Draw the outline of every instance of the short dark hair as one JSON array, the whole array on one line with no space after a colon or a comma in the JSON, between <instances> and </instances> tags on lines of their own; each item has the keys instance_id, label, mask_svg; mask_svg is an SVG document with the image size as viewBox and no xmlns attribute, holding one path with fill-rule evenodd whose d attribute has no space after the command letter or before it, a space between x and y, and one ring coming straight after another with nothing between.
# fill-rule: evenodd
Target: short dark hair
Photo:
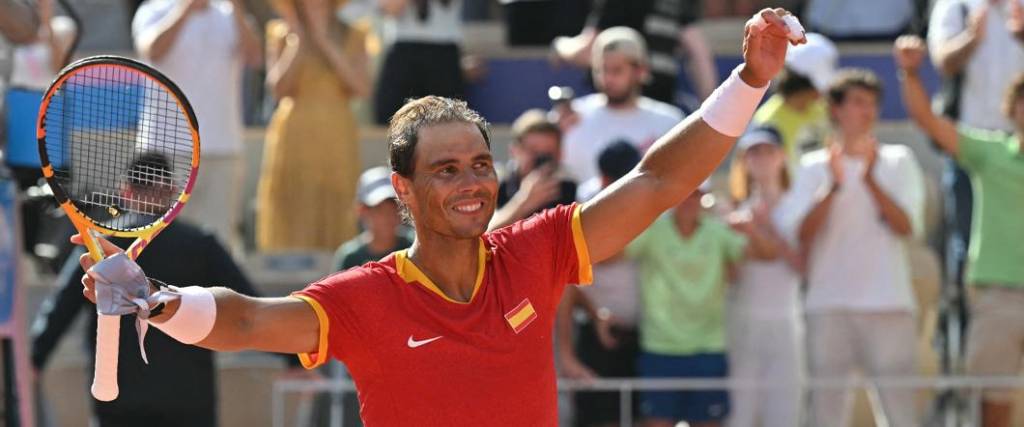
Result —
<instances>
[{"instance_id":1,"label":"short dark hair","mask_svg":"<svg viewBox=\"0 0 1024 427\"><path fill-rule=\"evenodd\" d=\"M817 91L811 80L806 76L786 67L776 81L776 90L781 96L786 97L807 91Z\"/></svg>"},{"instance_id":2,"label":"short dark hair","mask_svg":"<svg viewBox=\"0 0 1024 427\"><path fill-rule=\"evenodd\" d=\"M1024 73L1020 73L1013 79L1008 87L1007 87L1003 102L1003 111L1006 116L1012 119L1014 106L1017 100L1024 96Z\"/></svg>"},{"instance_id":3,"label":"short dark hair","mask_svg":"<svg viewBox=\"0 0 1024 427\"><path fill-rule=\"evenodd\" d=\"M641 161L641 155L638 149L632 144L625 140L616 140L603 149L598 156L598 167L602 175L606 177L611 181L616 181L631 171Z\"/></svg>"},{"instance_id":4,"label":"short dark hair","mask_svg":"<svg viewBox=\"0 0 1024 427\"><path fill-rule=\"evenodd\" d=\"M489 126L485 119L477 112L469 108L465 101L436 96L428 96L420 98L408 100L405 105L392 116L387 133L387 139L389 154L389 161L392 171L406 178L411 178L414 171L416 146L418 142L418 133L422 128L434 125L461 122L474 124L480 131L488 148L490 148Z\"/></svg>"},{"instance_id":5,"label":"short dark hair","mask_svg":"<svg viewBox=\"0 0 1024 427\"><path fill-rule=\"evenodd\" d=\"M830 85L827 92L829 103L834 105L843 104L846 95L852 88L860 88L874 93L880 102L882 98L883 90L881 82L875 73L867 69L859 68L847 68L837 72L836 77Z\"/></svg>"},{"instance_id":6,"label":"short dark hair","mask_svg":"<svg viewBox=\"0 0 1024 427\"><path fill-rule=\"evenodd\" d=\"M545 112L539 109L529 109L522 114L512 123L512 129L515 143L520 143L525 135L533 133L543 133L553 135L561 144L562 133L557 124L549 120Z\"/></svg>"},{"instance_id":7,"label":"short dark hair","mask_svg":"<svg viewBox=\"0 0 1024 427\"><path fill-rule=\"evenodd\" d=\"M157 185L173 185L173 173L171 170L169 162L164 154L155 152L144 152L134 159L128 170L127 180L130 185L137 187L151 187Z\"/></svg>"}]
</instances>

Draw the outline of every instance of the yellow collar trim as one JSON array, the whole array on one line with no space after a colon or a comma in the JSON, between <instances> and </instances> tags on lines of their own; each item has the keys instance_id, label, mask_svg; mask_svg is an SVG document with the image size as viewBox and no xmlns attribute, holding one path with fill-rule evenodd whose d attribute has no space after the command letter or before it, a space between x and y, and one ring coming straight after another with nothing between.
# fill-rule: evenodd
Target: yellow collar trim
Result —
<instances>
[{"instance_id":1,"label":"yellow collar trim","mask_svg":"<svg viewBox=\"0 0 1024 427\"><path fill-rule=\"evenodd\" d=\"M407 250L402 250L395 253L395 258L397 274L405 281L409 283L416 282L445 300L453 303L466 305L472 303L481 286L483 280L487 255L484 241L481 239L479 243L478 258L478 268L474 288L469 301L465 302L455 300L446 295L439 287L408 258L407 254Z\"/></svg>"}]
</instances>

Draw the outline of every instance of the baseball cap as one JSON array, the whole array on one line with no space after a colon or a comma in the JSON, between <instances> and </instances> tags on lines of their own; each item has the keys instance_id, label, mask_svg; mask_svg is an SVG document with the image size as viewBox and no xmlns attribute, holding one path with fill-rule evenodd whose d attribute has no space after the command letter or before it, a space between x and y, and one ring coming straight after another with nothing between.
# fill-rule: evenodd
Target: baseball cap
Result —
<instances>
[{"instance_id":1,"label":"baseball cap","mask_svg":"<svg viewBox=\"0 0 1024 427\"><path fill-rule=\"evenodd\" d=\"M596 38L593 45L591 55L593 68L599 69L603 61L602 55L607 52L616 52L621 53L641 64L646 64L648 61L648 56L646 43L642 35L637 31L631 28L622 26L608 28L601 32Z\"/></svg>"},{"instance_id":2,"label":"baseball cap","mask_svg":"<svg viewBox=\"0 0 1024 427\"><path fill-rule=\"evenodd\" d=\"M745 150L756 145L763 144L773 144L779 146L783 145L781 135L776 128L769 126L760 126L749 130L738 140L737 147L740 150Z\"/></svg>"},{"instance_id":3,"label":"baseball cap","mask_svg":"<svg viewBox=\"0 0 1024 427\"><path fill-rule=\"evenodd\" d=\"M807 43L789 47L786 55L785 64L787 68L809 79L818 91L825 91L831 82L838 66L839 52L834 43L826 37L817 33L806 33Z\"/></svg>"},{"instance_id":4,"label":"baseball cap","mask_svg":"<svg viewBox=\"0 0 1024 427\"><path fill-rule=\"evenodd\" d=\"M359 179L357 193L358 201L367 206L373 207L388 199L396 199L397 197L391 182L391 169L384 167L374 167L363 172Z\"/></svg>"}]
</instances>

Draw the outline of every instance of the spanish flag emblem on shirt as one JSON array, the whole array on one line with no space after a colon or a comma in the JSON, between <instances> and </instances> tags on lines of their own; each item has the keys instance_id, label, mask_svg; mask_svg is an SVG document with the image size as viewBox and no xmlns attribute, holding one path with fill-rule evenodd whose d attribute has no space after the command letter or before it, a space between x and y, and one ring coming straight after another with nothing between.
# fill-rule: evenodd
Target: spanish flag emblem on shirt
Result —
<instances>
[{"instance_id":1,"label":"spanish flag emblem on shirt","mask_svg":"<svg viewBox=\"0 0 1024 427\"><path fill-rule=\"evenodd\" d=\"M534 308L528 299L525 299L505 315L506 320L516 334L520 332L524 329L537 318L537 314Z\"/></svg>"}]
</instances>

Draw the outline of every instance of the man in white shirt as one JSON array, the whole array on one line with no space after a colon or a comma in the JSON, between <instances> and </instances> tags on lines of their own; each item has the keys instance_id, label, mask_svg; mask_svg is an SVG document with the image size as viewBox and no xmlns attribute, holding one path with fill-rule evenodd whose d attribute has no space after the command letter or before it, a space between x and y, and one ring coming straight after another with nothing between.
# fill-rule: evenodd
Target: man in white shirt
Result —
<instances>
[{"instance_id":1,"label":"man in white shirt","mask_svg":"<svg viewBox=\"0 0 1024 427\"><path fill-rule=\"evenodd\" d=\"M805 154L789 200L793 214L788 228L796 232L806 253L808 289L805 304L810 372L813 378L842 379L859 369L869 376L899 376L915 374L915 341L914 304L906 242L921 232L924 195L921 171L911 151L903 145L879 145L874 136L874 127L878 118L881 88L876 76L865 70L849 70L840 73L828 91L829 111L835 128L828 148ZM848 415L848 393L841 390L820 390L812 393L812 425L823 427L845 425ZM880 388L881 411L893 427L918 426L913 390Z\"/></svg>"},{"instance_id":2,"label":"man in white shirt","mask_svg":"<svg viewBox=\"0 0 1024 427\"><path fill-rule=\"evenodd\" d=\"M594 80L600 92L574 100L572 106L579 118L578 124L567 131L563 145L563 164L580 185L579 192L586 193L600 187L600 179L596 164L600 152L612 142L623 140L627 141L643 152L654 143L657 138L669 130L683 118L682 112L676 107L642 96L641 90L645 81L650 77L647 48L643 36L636 31L626 27L614 27L603 31L595 40L592 53Z\"/></svg>"},{"instance_id":3,"label":"man in white shirt","mask_svg":"<svg viewBox=\"0 0 1024 427\"><path fill-rule=\"evenodd\" d=\"M252 66L260 65L261 57L261 44L240 0L148 0L139 7L133 20L132 29L136 49L141 56L177 84L189 100L198 118L201 142L201 170L198 176L197 188L182 215L194 222L211 228L227 247L238 248L237 226L244 166L241 85L243 63ZM143 125L142 144L147 139Z\"/></svg>"}]
</instances>

